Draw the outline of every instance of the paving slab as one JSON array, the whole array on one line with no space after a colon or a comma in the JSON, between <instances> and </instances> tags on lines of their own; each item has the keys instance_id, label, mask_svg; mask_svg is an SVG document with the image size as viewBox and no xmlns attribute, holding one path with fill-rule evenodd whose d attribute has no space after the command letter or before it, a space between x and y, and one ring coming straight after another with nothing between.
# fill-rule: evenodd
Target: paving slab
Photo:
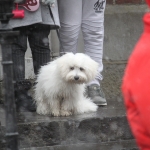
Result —
<instances>
[{"instance_id":1,"label":"paving slab","mask_svg":"<svg viewBox=\"0 0 150 150\"><path fill-rule=\"evenodd\" d=\"M104 107L99 107L98 111L94 113L88 113L81 115L76 115L68 117L52 117L49 115L39 115L35 113L27 112L17 113L18 127L19 136L18 136L20 148L39 147L48 146L61 145L65 145L85 143L95 143L108 142L124 140L130 140L134 139L131 133L126 117L124 106L122 102L117 102L109 101L108 106ZM5 143L5 137L4 139L5 131L5 117L4 106L0 105L0 113L1 131L0 136L1 134L1 139L0 146L4 147Z\"/></svg>"},{"instance_id":2,"label":"paving slab","mask_svg":"<svg viewBox=\"0 0 150 150\"><path fill-rule=\"evenodd\" d=\"M76 144L68 145L54 146L40 147L24 148L19 150L139 150L136 145L135 142L135 140L131 140L129 141L127 140L125 141L112 142L106 143L91 144L87 143Z\"/></svg>"}]
</instances>

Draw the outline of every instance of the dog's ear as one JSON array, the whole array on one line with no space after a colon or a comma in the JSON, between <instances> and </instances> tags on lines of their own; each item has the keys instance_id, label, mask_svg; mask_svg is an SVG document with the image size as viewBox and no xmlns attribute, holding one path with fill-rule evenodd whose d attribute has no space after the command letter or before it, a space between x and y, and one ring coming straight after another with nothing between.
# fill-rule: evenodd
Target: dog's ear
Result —
<instances>
[{"instance_id":1,"label":"dog's ear","mask_svg":"<svg viewBox=\"0 0 150 150\"><path fill-rule=\"evenodd\" d=\"M85 65L86 74L88 78L89 81L87 82L91 81L97 76L98 72L99 64L88 56L86 56L85 61L86 62Z\"/></svg>"},{"instance_id":2,"label":"dog's ear","mask_svg":"<svg viewBox=\"0 0 150 150\"><path fill-rule=\"evenodd\" d=\"M68 53L60 57L56 60L57 66L57 67L59 70L62 78L66 78L66 76L70 70L70 66L72 62L73 65L74 58L74 54L72 53Z\"/></svg>"}]
</instances>

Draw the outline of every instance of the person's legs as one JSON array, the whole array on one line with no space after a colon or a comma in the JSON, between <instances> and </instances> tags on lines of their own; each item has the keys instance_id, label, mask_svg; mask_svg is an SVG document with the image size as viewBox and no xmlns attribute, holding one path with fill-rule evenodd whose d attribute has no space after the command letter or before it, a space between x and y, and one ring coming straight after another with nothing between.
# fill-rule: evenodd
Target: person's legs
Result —
<instances>
[{"instance_id":1,"label":"person's legs","mask_svg":"<svg viewBox=\"0 0 150 150\"><path fill-rule=\"evenodd\" d=\"M31 108L33 101L31 97L28 93L28 91L32 86L29 80L25 80L25 53L27 49L27 40L28 32L28 28L27 26L25 27L21 27L13 29L21 32L20 33L16 40L13 42L12 47L12 53L13 67L13 71L15 83L14 85L15 95L17 111L24 111L28 110L31 111L35 111L35 107L33 110L33 107Z\"/></svg>"},{"instance_id":2,"label":"person's legs","mask_svg":"<svg viewBox=\"0 0 150 150\"><path fill-rule=\"evenodd\" d=\"M40 68L42 66L48 63L49 61L50 63L50 54L49 39L48 37L50 33L50 27L49 25L39 24L34 24L36 25L32 25L28 28L30 29L30 33L28 37L29 43L32 53L33 61L34 71L35 75L37 75Z\"/></svg>"},{"instance_id":3,"label":"person's legs","mask_svg":"<svg viewBox=\"0 0 150 150\"><path fill-rule=\"evenodd\" d=\"M14 80L17 81L24 80L25 78L25 53L27 49L27 27L18 27L20 28L16 28L13 30L20 31L20 33L16 40L13 42L12 47L12 52L13 68Z\"/></svg>"},{"instance_id":4,"label":"person's legs","mask_svg":"<svg viewBox=\"0 0 150 150\"><path fill-rule=\"evenodd\" d=\"M103 69L102 57L103 55L103 48L104 30L104 14L106 2L106 0L83 0L83 5L82 24L82 29L84 40L85 53L91 57L94 60L99 63L99 67L98 71L99 73L95 79L95 80L89 83L88 86L88 93L91 98L99 105L107 105L107 103L103 93L100 87L100 81L102 80L102 76L101 73Z\"/></svg>"},{"instance_id":5,"label":"person's legs","mask_svg":"<svg viewBox=\"0 0 150 150\"><path fill-rule=\"evenodd\" d=\"M58 0L58 5L60 20L61 27L59 31L60 35L60 44L61 46L60 51L63 52L71 52L76 53L77 47L77 42L80 29L81 22L82 16L82 0Z\"/></svg>"}]
</instances>

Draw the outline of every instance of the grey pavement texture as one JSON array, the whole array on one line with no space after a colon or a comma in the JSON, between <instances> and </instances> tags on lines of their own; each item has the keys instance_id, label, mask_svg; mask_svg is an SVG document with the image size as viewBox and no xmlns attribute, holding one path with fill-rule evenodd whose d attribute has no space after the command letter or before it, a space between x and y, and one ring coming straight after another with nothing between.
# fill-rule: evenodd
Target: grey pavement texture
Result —
<instances>
[{"instance_id":1,"label":"grey pavement texture","mask_svg":"<svg viewBox=\"0 0 150 150\"><path fill-rule=\"evenodd\" d=\"M128 140L126 141L121 141L115 142L103 143L93 144L85 143L77 144L67 145L55 146L39 147L25 148L19 149L22 150L140 150L136 147L134 139L129 141Z\"/></svg>"},{"instance_id":2,"label":"grey pavement texture","mask_svg":"<svg viewBox=\"0 0 150 150\"><path fill-rule=\"evenodd\" d=\"M122 61L118 62L110 61L104 61L104 71L102 72L103 78L102 82L101 83L102 88L105 94L107 101L112 101L121 102L123 101L121 89L122 79L126 65L126 62Z\"/></svg>"},{"instance_id":3,"label":"grey pavement texture","mask_svg":"<svg viewBox=\"0 0 150 150\"><path fill-rule=\"evenodd\" d=\"M35 113L27 112L18 113L17 116L18 122L19 142L20 148L39 147L59 145L62 146L67 145L87 143L90 144L99 144L105 142L109 143L110 142L117 142L129 140L133 140L134 139L131 133L129 126L127 122L124 106L122 102L118 102L112 101L113 102L108 102L108 106L104 107L100 107L96 113L89 113L81 115L76 115L68 117L53 117L46 115L47 116L39 115ZM5 115L3 105L1 105L0 110L0 120L1 124L0 137L0 147L4 148L5 144L5 140L4 136L5 132ZM95 146L97 145L92 145Z\"/></svg>"},{"instance_id":4,"label":"grey pavement texture","mask_svg":"<svg viewBox=\"0 0 150 150\"><path fill-rule=\"evenodd\" d=\"M143 24L142 19L147 7L146 5L107 5L106 7L105 16L105 20L104 24L105 28L104 45L104 53L103 58L106 59L115 60L113 61L127 60L133 49L135 44L139 38L143 30Z\"/></svg>"}]
</instances>

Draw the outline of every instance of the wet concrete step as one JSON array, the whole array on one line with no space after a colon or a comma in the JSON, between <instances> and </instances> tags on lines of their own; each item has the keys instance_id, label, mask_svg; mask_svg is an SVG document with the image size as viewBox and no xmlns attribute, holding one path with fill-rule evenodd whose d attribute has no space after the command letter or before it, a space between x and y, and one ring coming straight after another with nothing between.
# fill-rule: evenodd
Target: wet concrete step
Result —
<instances>
[{"instance_id":1,"label":"wet concrete step","mask_svg":"<svg viewBox=\"0 0 150 150\"><path fill-rule=\"evenodd\" d=\"M40 147L25 148L19 149L22 150L139 150L136 145L134 140L126 140L126 141L110 142L104 143L106 142L92 144L86 143L75 144L67 145L52 146Z\"/></svg>"},{"instance_id":2,"label":"wet concrete step","mask_svg":"<svg viewBox=\"0 0 150 150\"><path fill-rule=\"evenodd\" d=\"M124 107L122 101L110 101L106 107L99 107L98 111L94 113L90 113L68 117L55 117L39 115L35 113L28 112L18 113L17 116L18 122L19 142L20 148L39 147L59 145L61 146L68 145L85 143L92 144L94 143L98 145L103 142L107 143L112 142L116 142L130 140L134 140L132 135L127 121ZM5 131L5 117L4 108L1 104L0 109L0 120L1 124L0 135L0 147L4 148L5 144L5 137L4 139Z\"/></svg>"}]
</instances>

